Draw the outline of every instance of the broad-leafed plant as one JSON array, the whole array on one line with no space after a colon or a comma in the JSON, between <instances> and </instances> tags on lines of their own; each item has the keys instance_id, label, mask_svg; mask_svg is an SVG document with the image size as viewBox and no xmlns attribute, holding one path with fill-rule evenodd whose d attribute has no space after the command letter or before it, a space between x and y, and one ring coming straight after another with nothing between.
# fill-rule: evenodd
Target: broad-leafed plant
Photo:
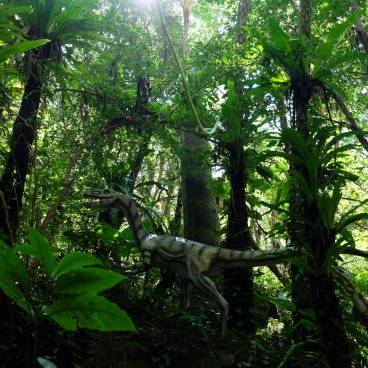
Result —
<instances>
[{"instance_id":1,"label":"broad-leafed plant","mask_svg":"<svg viewBox=\"0 0 368 368\"><path fill-rule=\"evenodd\" d=\"M102 268L102 262L97 258L86 253L78 252L69 252L57 262L52 248L47 242L36 230L30 229L28 236L29 244L20 245L10 248L3 242L0 243L0 289L22 309L26 312L36 325L47 317L52 319L64 329L74 331L78 328L87 328L105 331L135 331L135 327L128 315L115 304L109 301L99 293L121 282L125 277L118 273ZM24 260L28 260L31 265L28 270ZM41 290L39 286L40 281L44 285Z\"/></svg>"}]
</instances>

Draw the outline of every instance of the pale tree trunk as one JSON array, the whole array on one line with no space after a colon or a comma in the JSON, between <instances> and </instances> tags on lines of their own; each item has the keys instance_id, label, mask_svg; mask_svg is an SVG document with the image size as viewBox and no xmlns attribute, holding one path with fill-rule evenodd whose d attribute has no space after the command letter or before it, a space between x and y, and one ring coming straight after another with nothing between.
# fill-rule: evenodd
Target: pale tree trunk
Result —
<instances>
[{"instance_id":1,"label":"pale tree trunk","mask_svg":"<svg viewBox=\"0 0 368 368\"><path fill-rule=\"evenodd\" d=\"M245 43L246 39L244 32L244 31L241 27L245 26L247 24L249 15L250 5L251 0L240 0L239 2L238 11L237 22L238 28L238 32L236 37L236 41L239 45L243 45Z\"/></svg>"},{"instance_id":2,"label":"pale tree trunk","mask_svg":"<svg viewBox=\"0 0 368 368\"><path fill-rule=\"evenodd\" d=\"M212 245L219 245L220 243L218 214L217 214L215 198L212 195L208 187L208 180L211 176L211 172L202 158L203 154L208 150L208 142L204 139L196 136L190 133L184 133L182 137L181 176L181 184L183 207L184 229L184 237L196 241Z\"/></svg>"},{"instance_id":3,"label":"pale tree trunk","mask_svg":"<svg viewBox=\"0 0 368 368\"><path fill-rule=\"evenodd\" d=\"M181 183L183 210L184 226L184 236L189 239L213 245L220 245L219 227L219 223L215 199L212 195L208 187L208 181L211 177L211 171L206 160L206 152L209 148L207 140L191 133L184 132L182 136L181 175ZM184 54L186 57L189 47L188 42L189 26L192 1L186 0L183 3L183 16L184 20L183 35L183 48Z\"/></svg>"}]
</instances>

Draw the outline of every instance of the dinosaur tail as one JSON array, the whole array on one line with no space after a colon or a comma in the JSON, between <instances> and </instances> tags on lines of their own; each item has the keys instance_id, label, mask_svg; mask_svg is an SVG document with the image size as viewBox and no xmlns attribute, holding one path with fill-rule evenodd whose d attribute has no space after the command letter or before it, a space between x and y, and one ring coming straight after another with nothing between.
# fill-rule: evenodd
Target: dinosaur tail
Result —
<instances>
[{"instance_id":1,"label":"dinosaur tail","mask_svg":"<svg viewBox=\"0 0 368 368\"><path fill-rule=\"evenodd\" d=\"M271 250L262 251L242 250L235 250L226 248L222 248L219 254L219 258L224 262L224 268L232 268L249 267L271 265L277 264L282 262L288 257L295 255L295 250L291 248L287 248Z\"/></svg>"}]
</instances>

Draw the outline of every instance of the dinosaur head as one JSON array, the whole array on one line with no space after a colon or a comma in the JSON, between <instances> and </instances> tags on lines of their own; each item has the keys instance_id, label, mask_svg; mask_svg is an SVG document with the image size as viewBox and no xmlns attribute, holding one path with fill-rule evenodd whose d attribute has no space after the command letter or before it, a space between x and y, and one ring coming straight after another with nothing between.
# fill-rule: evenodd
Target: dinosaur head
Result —
<instances>
[{"instance_id":1,"label":"dinosaur head","mask_svg":"<svg viewBox=\"0 0 368 368\"><path fill-rule=\"evenodd\" d=\"M85 208L86 207L98 207L102 208L113 207L113 203L116 201L118 193L111 190L105 189L93 189L83 194L84 199L85 198L90 198L98 200L95 202L90 202L84 203Z\"/></svg>"},{"instance_id":2,"label":"dinosaur head","mask_svg":"<svg viewBox=\"0 0 368 368\"><path fill-rule=\"evenodd\" d=\"M84 203L84 206L89 208L92 207L96 207L104 209L105 208L119 208L124 212L130 209L133 205L132 201L125 195L121 193L112 190L104 189L93 189L83 194L83 198L90 198L95 199L98 201Z\"/></svg>"}]
</instances>

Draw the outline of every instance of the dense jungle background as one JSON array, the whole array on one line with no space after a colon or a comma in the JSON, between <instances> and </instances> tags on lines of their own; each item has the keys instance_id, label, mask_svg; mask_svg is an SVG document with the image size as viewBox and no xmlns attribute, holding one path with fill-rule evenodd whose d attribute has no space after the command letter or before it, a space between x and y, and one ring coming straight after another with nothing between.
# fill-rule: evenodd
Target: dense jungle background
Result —
<instances>
[{"instance_id":1,"label":"dense jungle background","mask_svg":"<svg viewBox=\"0 0 368 368\"><path fill-rule=\"evenodd\" d=\"M368 180L368 69L367 2L357 0L0 0L0 367L8 367L306 367L368 367ZM227 337L219 340L219 306L194 291L189 311L180 310L180 279L164 269L152 268L143 274L125 275L121 266L143 260L123 213L115 208L86 208L83 194L92 188L111 189L129 196L136 203L145 227L150 233L178 236L214 246L246 250L274 250L292 247L296 253L277 265L223 271L213 279L230 306Z\"/></svg>"}]
</instances>

